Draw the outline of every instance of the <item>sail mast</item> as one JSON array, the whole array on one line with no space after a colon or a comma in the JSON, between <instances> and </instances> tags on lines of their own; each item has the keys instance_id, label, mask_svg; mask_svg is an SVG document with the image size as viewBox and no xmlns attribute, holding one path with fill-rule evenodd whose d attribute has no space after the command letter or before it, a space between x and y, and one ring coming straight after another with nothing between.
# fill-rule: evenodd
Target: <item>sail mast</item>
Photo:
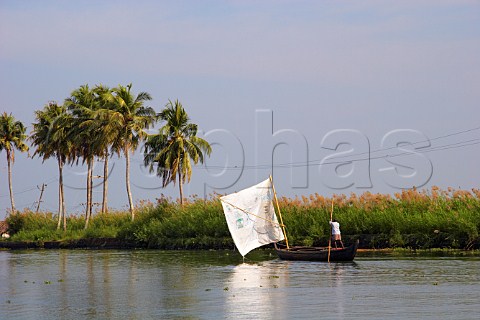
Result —
<instances>
[{"instance_id":1,"label":"sail mast","mask_svg":"<svg viewBox=\"0 0 480 320\"><path fill-rule=\"evenodd\" d=\"M275 202L280 219L280 222L285 239L286 245L287 245L287 249L289 249L289 245L288 240L286 233L285 224L284 226L283 220L278 202L278 201L273 181L271 174L269 177L271 184Z\"/></svg>"}]
</instances>

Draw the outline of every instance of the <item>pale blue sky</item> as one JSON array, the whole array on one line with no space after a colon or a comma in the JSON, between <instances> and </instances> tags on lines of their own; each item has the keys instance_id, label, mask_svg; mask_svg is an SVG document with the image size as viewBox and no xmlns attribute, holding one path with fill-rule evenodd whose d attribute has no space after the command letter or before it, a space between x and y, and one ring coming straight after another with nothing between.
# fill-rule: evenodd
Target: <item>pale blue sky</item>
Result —
<instances>
[{"instance_id":1,"label":"pale blue sky","mask_svg":"<svg viewBox=\"0 0 480 320\"><path fill-rule=\"evenodd\" d=\"M214 169L196 168L186 193L232 192L257 183L273 171L278 194L287 196L371 191L389 193L413 185L471 188L479 186L480 97L480 1L148 1L0 1L0 111L11 112L31 129L35 111L51 100L61 102L81 84L125 85L132 82L134 92L147 91L155 98L149 105L160 111L168 99L179 99L214 146L214 153L207 163ZM41 209L56 210L57 170L55 160L30 159L19 153L13 169L15 200L19 208L32 207L39 196L37 185L48 183ZM140 150L134 156L132 175L134 199L153 200L162 193L177 198L177 187L159 188L160 182L141 167L142 157ZM81 212L84 199L84 167L66 168L67 202L69 212ZM127 204L124 182L124 159L114 157L109 199L111 207L124 208ZM9 205L5 153L0 153L0 219ZM395 147L399 142L420 143L409 147L409 155L394 157L403 152ZM353 163L341 166L336 170L320 164L354 159ZM97 188L96 201L100 201L101 189ZM100 163L95 174L101 174Z\"/></svg>"}]
</instances>

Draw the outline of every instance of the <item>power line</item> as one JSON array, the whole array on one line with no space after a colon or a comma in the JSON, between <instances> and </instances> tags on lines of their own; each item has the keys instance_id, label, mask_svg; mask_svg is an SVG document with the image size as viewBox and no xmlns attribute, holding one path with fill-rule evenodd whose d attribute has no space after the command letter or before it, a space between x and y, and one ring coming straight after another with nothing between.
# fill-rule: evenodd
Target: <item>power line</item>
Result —
<instances>
[{"instance_id":1,"label":"power line","mask_svg":"<svg viewBox=\"0 0 480 320\"><path fill-rule=\"evenodd\" d=\"M318 165L339 164L348 162L352 162L381 159L399 155L391 155L371 157L372 154L386 151L394 149L398 149L398 146L393 146L391 147L383 148L352 154L339 155L330 158L330 160L357 157L363 155L368 155L369 157L365 158L321 163L322 159L311 160L302 162L290 162L272 165L271 164L249 165L229 167L221 166L197 166L198 169L244 170L268 169L273 168L282 168L301 167ZM458 131L428 139L411 143L410 145L416 145L437 140L459 135L475 131L480 130L480 126L472 128ZM446 145L434 147L428 147L416 149L416 153L421 153L430 152L428 148L432 151L446 150L451 149L449 146L462 143L468 142L473 140L468 140L466 141L462 141ZM132 158L131 161L143 164L143 161ZM412 152L405 152L400 155L414 154L413 150ZM476 143L465 145L466 146L475 145ZM433 148L439 148L437 150ZM473 139L478 140L480 139Z\"/></svg>"},{"instance_id":2,"label":"power line","mask_svg":"<svg viewBox=\"0 0 480 320\"><path fill-rule=\"evenodd\" d=\"M373 160L384 159L406 155L412 155L416 153L426 153L446 150L467 147L480 144L480 139L475 139L465 140L443 145L416 149L413 151L399 153L392 155L384 155L371 157L372 154L386 151L394 149L398 149L398 146L384 148L353 154L335 156L328 160L347 159L342 161L331 161L322 163L322 159L311 160L304 162L292 162L270 165L272 164L249 165L229 167L219 166L197 166L198 169L211 169L234 170L251 170L277 168L283 168L300 167L326 165ZM434 141L475 131L480 130L480 126L459 131L412 143L409 145L417 145L423 143ZM14 192L14 195L22 194L37 189L37 185L20 191ZM58 178L52 178L45 183L47 184L58 180ZM368 154L368 157L349 159L348 158L356 157ZM132 158L132 162L143 163L143 161ZM9 194L0 195L0 198L9 197ZM64 176L68 176L72 173L68 173Z\"/></svg>"},{"instance_id":3,"label":"power line","mask_svg":"<svg viewBox=\"0 0 480 320\"><path fill-rule=\"evenodd\" d=\"M415 153L424 153L451 149L470 146L480 143L480 139L472 139L470 140L466 140L440 146L420 148L410 152L404 152L400 154L371 157L339 161L333 161L322 163L320 159L303 162L294 162L272 165L268 164L254 165L250 165L239 167L210 166L198 167L201 169L215 169L232 170L259 169L280 168L301 167L319 165L339 164L349 162L353 162L370 160L374 160L403 155L411 155ZM387 151L393 149L398 149L398 146L397 146L370 151L346 155L340 155L335 157L331 157L330 160L337 159L351 158L363 155L369 155L383 151ZM411 145L415 145L445 138L473 131L480 129L480 127L473 128L440 136L434 138L411 143Z\"/></svg>"},{"instance_id":4,"label":"power line","mask_svg":"<svg viewBox=\"0 0 480 320\"><path fill-rule=\"evenodd\" d=\"M38 186L33 186L35 187L28 187L28 188L21 191L14 192L13 195L23 194L24 193L34 190L38 188ZM58 178L53 178L44 183L46 184L51 183L55 181L58 181ZM5 195L0 195L0 198L8 197L11 195L7 194L3 194Z\"/></svg>"},{"instance_id":5,"label":"power line","mask_svg":"<svg viewBox=\"0 0 480 320\"><path fill-rule=\"evenodd\" d=\"M407 156L420 153L426 153L459 148L471 146L480 144L480 139L467 140L469 141L455 143L447 145L439 146L419 151L414 152L412 151L408 152L404 152L392 155L386 155L371 157L367 157L355 159L339 161L321 162L317 162L320 160L316 160L300 163L290 163L267 165L267 164L255 166L231 167L213 166L203 167L199 167L199 169L212 169L235 170L263 169L278 168L304 167L311 166L320 166L364 161L385 159L397 157L402 156Z\"/></svg>"},{"instance_id":6,"label":"power line","mask_svg":"<svg viewBox=\"0 0 480 320\"><path fill-rule=\"evenodd\" d=\"M23 190L18 192L14 192L13 195L16 195L25 193L36 189L36 185L35 187ZM8 194L4 194L6 195L0 195L0 198L9 197L10 195Z\"/></svg>"}]
</instances>

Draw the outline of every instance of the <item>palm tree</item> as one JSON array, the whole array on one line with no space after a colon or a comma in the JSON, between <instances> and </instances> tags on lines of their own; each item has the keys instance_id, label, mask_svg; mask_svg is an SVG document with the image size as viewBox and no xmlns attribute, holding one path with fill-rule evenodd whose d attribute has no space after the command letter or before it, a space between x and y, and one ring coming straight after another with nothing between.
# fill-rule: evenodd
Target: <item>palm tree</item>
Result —
<instances>
[{"instance_id":1,"label":"palm tree","mask_svg":"<svg viewBox=\"0 0 480 320\"><path fill-rule=\"evenodd\" d=\"M113 107L109 100L109 96L111 93L111 89L103 85L98 85L90 91L87 86L80 87L77 92L71 95L76 95L76 99L69 99L69 106L76 119L78 128L81 132L79 134L74 131L77 141L81 144L85 141L89 143L88 153L92 156L102 158L104 162L102 206L101 212L106 213L108 205L107 203L108 183L108 161L111 154L110 149L120 129L114 120ZM91 171L89 175L90 185L90 189L94 189L92 181L93 174ZM92 199L92 190L90 190L89 211L91 215Z\"/></svg>"},{"instance_id":2,"label":"palm tree","mask_svg":"<svg viewBox=\"0 0 480 320\"><path fill-rule=\"evenodd\" d=\"M197 132L197 125L189 122L189 118L181 103L177 100L173 103L169 100L165 108L159 115L160 119L166 121L165 125L159 129L159 133L148 137L145 146L144 164L149 166L150 172L154 172L154 164L157 164L156 172L158 176L162 178L162 184L164 188L171 182L176 183L177 175L179 183L180 202L183 206L183 184L191 180L192 169L190 159L196 164L199 162L203 164L204 158L203 151L209 156L212 150L210 145L207 141L196 136Z\"/></svg>"},{"instance_id":3,"label":"palm tree","mask_svg":"<svg viewBox=\"0 0 480 320\"><path fill-rule=\"evenodd\" d=\"M125 86L120 85L112 90L112 94L108 95L108 100L113 108L110 114L112 126L118 130L112 144L112 149L119 154L123 152L126 160L126 186L131 216L133 221L135 217L134 207L130 185L130 153L136 150L140 141L144 139L148 135L143 129L148 129L156 120L156 112L150 107L145 107L144 102L152 99L149 93L145 92L141 92L135 96L131 91L132 84Z\"/></svg>"},{"instance_id":4,"label":"palm tree","mask_svg":"<svg viewBox=\"0 0 480 320\"><path fill-rule=\"evenodd\" d=\"M102 85L97 85L94 89L99 107L98 111L96 115L97 124L101 130L101 134L97 138L101 149L100 155L103 159L104 163L103 176L103 184L102 205L101 212L106 213L108 206L108 179L109 175L108 168L109 164L108 161L111 154L109 150L117 134L119 129L116 122L112 121L113 115L112 105L109 103L108 98L111 93L111 89Z\"/></svg>"},{"instance_id":5,"label":"palm tree","mask_svg":"<svg viewBox=\"0 0 480 320\"><path fill-rule=\"evenodd\" d=\"M72 149L72 143L67 137L67 133L71 130L72 120L65 107L57 104L56 102L51 102L44 106L43 110L39 110L35 111L36 121L33 125L33 130L30 139L36 148L33 156L38 155L43 158L43 161L54 156L57 160L59 172L59 208L57 228L60 229L63 220L63 229L66 230L66 218L65 201L63 183L63 168Z\"/></svg>"},{"instance_id":6,"label":"palm tree","mask_svg":"<svg viewBox=\"0 0 480 320\"><path fill-rule=\"evenodd\" d=\"M85 228L87 228L92 214L93 199L93 164L95 156L98 154L98 144L96 140L97 134L100 129L95 122L95 113L98 103L94 90L91 90L88 85L82 85L71 93L70 97L65 100L65 105L71 113L73 117L71 129L68 133L68 139L71 140L74 147L73 154L71 158L71 163L76 162L82 157L83 163L87 163L87 175L86 188L87 194L85 218Z\"/></svg>"},{"instance_id":7,"label":"palm tree","mask_svg":"<svg viewBox=\"0 0 480 320\"><path fill-rule=\"evenodd\" d=\"M22 152L28 151L29 147L26 145L25 140L27 137L25 133L26 129L22 122L16 120L11 113L9 116L5 111L0 117L0 151L5 150L7 155L8 175L8 179L10 196L12 213L15 213L15 207L13 194L12 179L11 164L13 164L15 159L14 150L16 149Z\"/></svg>"}]
</instances>

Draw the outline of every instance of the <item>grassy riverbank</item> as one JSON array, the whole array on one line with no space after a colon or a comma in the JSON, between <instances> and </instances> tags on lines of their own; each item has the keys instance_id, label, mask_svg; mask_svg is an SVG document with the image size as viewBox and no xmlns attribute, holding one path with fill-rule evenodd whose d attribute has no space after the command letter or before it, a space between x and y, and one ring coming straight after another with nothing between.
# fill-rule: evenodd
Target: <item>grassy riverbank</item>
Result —
<instances>
[{"instance_id":1,"label":"grassy riverbank","mask_svg":"<svg viewBox=\"0 0 480 320\"><path fill-rule=\"evenodd\" d=\"M340 223L345 243L358 238L363 248L448 248L471 249L480 247L480 190L467 191L450 189L446 191L434 188L428 191L407 190L393 196L367 193L360 195L337 195L332 199L317 195L293 199L283 198L279 200L282 215L290 242L297 245L327 245L329 233L328 221L333 200L333 215ZM234 248L225 220L220 202L214 198L207 200L191 198L183 207L176 202L166 199L159 199L156 204L146 203L139 206L136 219L132 223L128 212L118 211L94 215L87 230L84 230L84 217L72 215L67 218L67 231L56 230L56 215L51 213L35 213L28 211L9 216L7 220L10 226L11 237L9 241L32 241L36 242L57 241L69 241L81 239L104 238L115 238L126 243L133 243L139 247L174 249L199 249Z\"/></svg>"}]
</instances>

